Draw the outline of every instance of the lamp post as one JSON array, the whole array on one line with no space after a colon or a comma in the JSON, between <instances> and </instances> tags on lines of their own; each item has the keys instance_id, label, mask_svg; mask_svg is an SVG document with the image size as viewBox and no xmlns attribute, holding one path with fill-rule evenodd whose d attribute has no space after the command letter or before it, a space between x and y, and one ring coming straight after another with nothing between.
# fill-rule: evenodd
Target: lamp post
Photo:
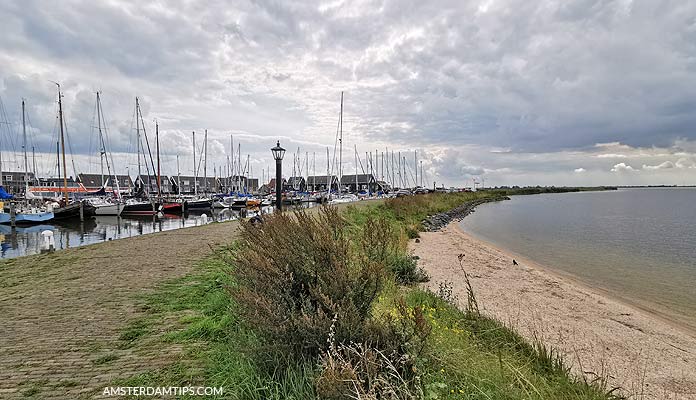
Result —
<instances>
[{"instance_id":1,"label":"lamp post","mask_svg":"<svg viewBox=\"0 0 696 400\"><path fill-rule=\"evenodd\" d=\"M278 211L282 211L282 160L284 156L285 150L280 145L278 141L276 146L271 149L274 158L276 162L276 208Z\"/></svg>"}]
</instances>

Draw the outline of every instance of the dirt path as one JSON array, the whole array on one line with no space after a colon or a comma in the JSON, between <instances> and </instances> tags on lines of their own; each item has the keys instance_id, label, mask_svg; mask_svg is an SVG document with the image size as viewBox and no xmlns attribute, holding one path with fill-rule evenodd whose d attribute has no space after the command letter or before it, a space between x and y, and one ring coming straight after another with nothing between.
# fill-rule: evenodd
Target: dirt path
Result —
<instances>
[{"instance_id":1,"label":"dirt path","mask_svg":"<svg viewBox=\"0 0 696 400\"><path fill-rule=\"evenodd\" d=\"M439 283L452 281L453 291L462 303L467 298L465 282L458 258L458 254L465 254L462 265L469 275L480 306L484 312L511 326L529 340L537 339L559 351L576 373L584 372L589 379L599 375L608 379L608 388L619 386L634 399L696 399L696 337L692 332L676 327L654 315L626 304L568 277L562 276L529 261L514 256L520 265L512 265L513 255L474 238L460 230L454 223L442 231L421 234L420 243L411 243L411 248L420 258L419 262L432 277L427 286L437 292Z\"/></svg>"},{"instance_id":2,"label":"dirt path","mask_svg":"<svg viewBox=\"0 0 696 400\"><path fill-rule=\"evenodd\" d=\"M155 366L168 363L172 356L162 349L154 353L139 354L130 349L118 350L118 359L102 362L112 356L121 330L138 312L136 305L136 296L152 289L160 283L190 273L194 263L211 253L211 248L231 241L238 232L239 223L235 221L152 234L66 250L47 255L37 255L8 260L0 264L0 399L34 396L41 398L73 398L100 390L115 379L131 376Z\"/></svg>"}]
</instances>

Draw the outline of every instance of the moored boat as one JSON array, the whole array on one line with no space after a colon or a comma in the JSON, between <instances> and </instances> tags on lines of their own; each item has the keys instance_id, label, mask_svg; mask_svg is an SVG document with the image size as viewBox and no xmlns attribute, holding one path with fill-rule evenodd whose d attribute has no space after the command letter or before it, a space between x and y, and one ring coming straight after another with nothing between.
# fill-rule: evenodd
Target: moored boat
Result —
<instances>
[{"instance_id":1,"label":"moored boat","mask_svg":"<svg viewBox=\"0 0 696 400\"><path fill-rule=\"evenodd\" d=\"M184 210L206 210L212 208L212 199L202 198L200 199L196 199L186 200L184 203Z\"/></svg>"},{"instance_id":2,"label":"moored boat","mask_svg":"<svg viewBox=\"0 0 696 400\"><path fill-rule=\"evenodd\" d=\"M54 219L54 215L53 211L49 209L45 210L34 208L28 209L21 209L17 210L14 216L14 222L19 225L24 224L38 224L49 221ZM6 223L11 223L11 215L10 220Z\"/></svg>"},{"instance_id":3,"label":"moored boat","mask_svg":"<svg viewBox=\"0 0 696 400\"><path fill-rule=\"evenodd\" d=\"M89 208L90 215L110 215L119 216L123 210L124 205L118 202L112 202L105 199L99 198L87 198L85 202L95 208Z\"/></svg>"},{"instance_id":4,"label":"moored boat","mask_svg":"<svg viewBox=\"0 0 696 400\"><path fill-rule=\"evenodd\" d=\"M180 202L164 202L162 205L162 212L166 214L181 214L183 211L183 204Z\"/></svg>"},{"instance_id":5,"label":"moored boat","mask_svg":"<svg viewBox=\"0 0 696 400\"><path fill-rule=\"evenodd\" d=\"M76 218L80 218L81 208L82 210L82 215L85 216L94 215L95 207L89 204L81 202L74 202L66 206L53 208L53 219L60 220Z\"/></svg>"},{"instance_id":6,"label":"moored boat","mask_svg":"<svg viewBox=\"0 0 696 400\"><path fill-rule=\"evenodd\" d=\"M141 201L133 199L129 199L123 207L121 215L153 215L159 212L159 204L155 202L145 201Z\"/></svg>"}]
</instances>

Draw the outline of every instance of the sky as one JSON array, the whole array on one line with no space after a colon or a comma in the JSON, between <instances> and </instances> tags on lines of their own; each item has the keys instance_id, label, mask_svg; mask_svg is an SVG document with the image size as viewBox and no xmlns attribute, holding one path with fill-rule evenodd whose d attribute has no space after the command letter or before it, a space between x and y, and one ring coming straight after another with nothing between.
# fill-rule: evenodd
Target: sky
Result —
<instances>
[{"instance_id":1,"label":"sky","mask_svg":"<svg viewBox=\"0 0 696 400\"><path fill-rule=\"evenodd\" d=\"M201 152L206 129L208 137L206 171L209 176L227 170L231 135L254 176L264 178L274 172L270 149L278 140L287 151L283 165L285 176L291 175L296 155L303 172L326 174L328 157L335 172L338 168L336 143L341 91L344 95L342 173L354 174L356 151L363 169L371 152L378 176L401 156L412 183L416 158L424 185L470 186L473 179L489 185L601 185L696 184L696 1L568 0L338 1L59 1L11 0L0 2L0 140L4 170L23 170L21 100L26 103L28 149L35 149L38 175L56 176L57 82L61 84L71 158L69 173L101 171L95 113L96 91L101 93L112 170L136 175L138 166L134 112L136 95L140 101L147 136L154 152L155 120L159 126L163 174L180 174L194 174L192 132L196 132L197 152Z\"/></svg>"}]
</instances>

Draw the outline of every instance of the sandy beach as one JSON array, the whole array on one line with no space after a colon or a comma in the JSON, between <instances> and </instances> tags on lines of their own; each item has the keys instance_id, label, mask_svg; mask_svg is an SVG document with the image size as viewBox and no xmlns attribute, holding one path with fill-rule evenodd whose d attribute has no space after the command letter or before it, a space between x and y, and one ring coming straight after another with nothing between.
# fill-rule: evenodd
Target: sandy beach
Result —
<instances>
[{"instance_id":1,"label":"sandy beach","mask_svg":"<svg viewBox=\"0 0 696 400\"><path fill-rule=\"evenodd\" d=\"M461 303L466 301L466 290L462 268L469 274L480 306L483 312L509 325L530 340L536 338L560 352L576 374L584 374L590 380L600 376L607 378L607 388L620 387L622 393L636 399L696 399L696 332L665 320L659 316L643 310L541 265L512 254L463 232L455 221L441 231L421 233L420 243L410 242L412 252L420 258L419 263L432 277L425 286L435 291L441 282L450 281ZM465 253L461 266L457 256ZM513 265L513 257L520 265Z\"/></svg>"}]
</instances>

